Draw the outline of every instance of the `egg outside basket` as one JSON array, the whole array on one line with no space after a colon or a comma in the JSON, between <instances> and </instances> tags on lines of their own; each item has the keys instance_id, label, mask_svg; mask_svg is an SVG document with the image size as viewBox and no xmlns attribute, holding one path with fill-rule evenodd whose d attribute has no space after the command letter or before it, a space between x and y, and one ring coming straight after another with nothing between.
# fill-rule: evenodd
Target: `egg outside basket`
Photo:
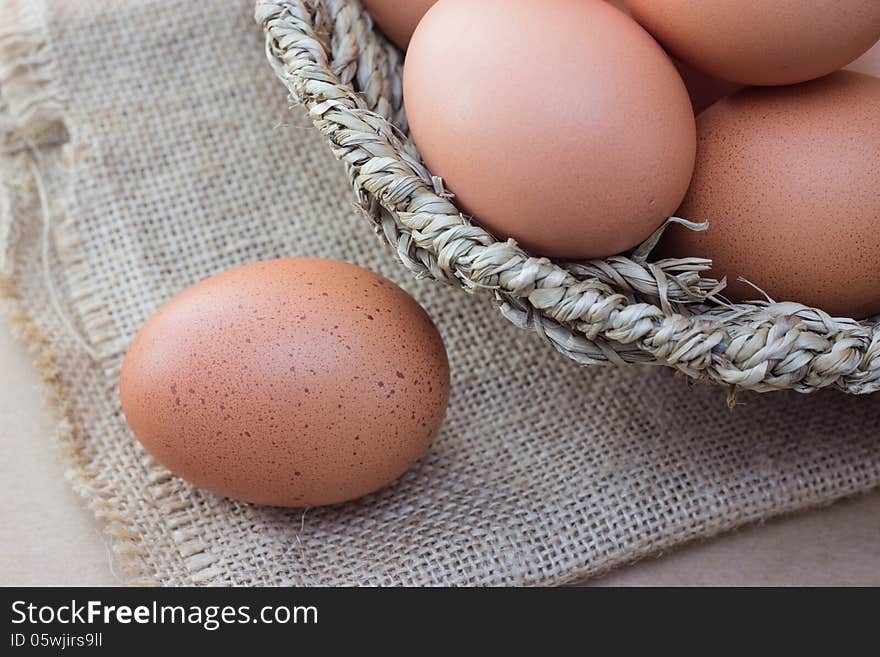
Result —
<instances>
[{"instance_id":1,"label":"egg outside basket","mask_svg":"<svg viewBox=\"0 0 880 657\"><path fill-rule=\"evenodd\" d=\"M296 0L269 2L257 1L255 18L265 31L267 59L296 102L306 107L314 124L346 167L359 207L396 252L401 262L417 277L430 277L465 289L493 296L502 314L515 325L535 331L566 356L583 365L661 364L672 367L692 378L727 385L732 394L737 389L764 391L791 389L806 393L830 386L855 395L880 391L880 318L862 322L829 316L825 312L794 303L729 304L718 294L724 283L701 277L711 263L701 258L648 261L652 240L631 253L602 260L559 262L531 256L512 241L500 241L460 212L440 179L427 172L409 135L402 99L402 53L379 33L359 0Z\"/></svg>"}]
</instances>

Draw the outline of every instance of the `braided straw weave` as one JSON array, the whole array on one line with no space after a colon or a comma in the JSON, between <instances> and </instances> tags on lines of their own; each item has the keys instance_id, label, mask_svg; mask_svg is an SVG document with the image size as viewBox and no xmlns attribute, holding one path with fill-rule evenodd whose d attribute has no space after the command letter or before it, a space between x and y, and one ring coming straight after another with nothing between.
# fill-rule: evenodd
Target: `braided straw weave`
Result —
<instances>
[{"instance_id":1,"label":"braided straw weave","mask_svg":"<svg viewBox=\"0 0 880 657\"><path fill-rule=\"evenodd\" d=\"M647 260L657 236L629 255L581 262L557 262L531 256L511 241L500 241L460 212L440 179L427 172L409 135L402 99L402 54L379 33L358 0L291 0L283 2L257 2L255 18L265 31L267 59L296 102L306 107L314 124L346 166L358 205L396 252L403 264L418 277L431 277L473 292L490 292L504 316L519 327L534 330L564 354L582 365L642 363L668 365L693 378L760 392L790 388L804 393L831 386L856 395L880 391L880 318L862 322L830 316L823 311L791 302L731 304L720 295L725 283L700 276L712 263L702 258Z\"/></svg>"}]
</instances>

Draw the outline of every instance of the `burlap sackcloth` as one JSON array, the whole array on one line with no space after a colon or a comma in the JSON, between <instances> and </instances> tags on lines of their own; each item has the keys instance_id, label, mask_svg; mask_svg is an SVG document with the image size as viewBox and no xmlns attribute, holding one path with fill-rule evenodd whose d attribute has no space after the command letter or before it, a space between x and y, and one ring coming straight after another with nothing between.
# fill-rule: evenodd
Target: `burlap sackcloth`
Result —
<instances>
[{"instance_id":1,"label":"burlap sackcloth","mask_svg":"<svg viewBox=\"0 0 880 657\"><path fill-rule=\"evenodd\" d=\"M108 529L120 564L133 583L192 584L558 584L582 578L697 538L866 490L880 483L880 396L857 398L837 393L745 395L731 412L724 389L689 385L661 368L581 369L557 354L537 337L509 326L486 299L409 277L353 208L343 170L299 110L289 111L284 90L268 67L250 1L63 2L4 0L0 22L0 88L2 92L2 268L8 305L34 351L58 408L60 441L73 483ZM315 255L348 260L383 273L412 293L434 317L449 349L454 388L444 429L430 452L397 483L364 500L332 508L287 511L242 504L196 490L150 461L126 428L117 399L117 372L127 344L144 320L166 299L210 274L253 260L294 255Z\"/></svg>"}]
</instances>

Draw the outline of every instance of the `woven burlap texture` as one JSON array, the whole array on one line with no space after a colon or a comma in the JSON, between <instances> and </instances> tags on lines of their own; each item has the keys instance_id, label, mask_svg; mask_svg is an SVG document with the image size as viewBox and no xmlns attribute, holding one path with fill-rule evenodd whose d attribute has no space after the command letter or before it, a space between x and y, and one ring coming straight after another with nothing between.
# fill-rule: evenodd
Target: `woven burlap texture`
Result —
<instances>
[{"instance_id":1,"label":"woven burlap texture","mask_svg":"<svg viewBox=\"0 0 880 657\"><path fill-rule=\"evenodd\" d=\"M880 398L835 393L742 395L736 409L727 409L724 388L689 385L662 367L581 368L503 318L487 300L435 282L414 280L355 209L344 170L301 112L289 110L284 90L269 68L251 2L56 2L6 1L0 23L0 88L2 92L2 272L8 307L33 349L59 412L58 436L74 484L110 533L119 568L135 583L268 585L349 584L557 584L583 578L697 538L867 490L880 482ZM303 512L245 505L196 490L150 461L124 425L115 388L122 355L139 326L164 300L210 274L256 259L305 254L344 259L381 272L410 291L435 319L449 350L454 387L444 428L429 453L394 485L355 503Z\"/></svg>"},{"instance_id":2,"label":"woven burlap texture","mask_svg":"<svg viewBox=\"0 0 880 657\"><path fill-rule=\"evenodd\" d=\"M502 242L460 213L442 181L421 165L415 145L409 140L402 99L402 56L374 27L360 0L256 0L255 19L265 29L268 61L295 99L307 108L314 124L346 166L364 213L373 219L410 269L419 275L436 277L467 289L491 289L505 316L518 326L539 332L560 352L583 364L655 363L673 367L687 376L736 388L763 391L794 389L805 393L831 386L856 395L880 391L880 316L857 322L792 302L731 304L723 298L724 282L703 278L712 262L700 257L651 261L647 257L660 232L632 254L587 262L554 262L528 254L510 240Z\"/></svg>"}]
</instances>

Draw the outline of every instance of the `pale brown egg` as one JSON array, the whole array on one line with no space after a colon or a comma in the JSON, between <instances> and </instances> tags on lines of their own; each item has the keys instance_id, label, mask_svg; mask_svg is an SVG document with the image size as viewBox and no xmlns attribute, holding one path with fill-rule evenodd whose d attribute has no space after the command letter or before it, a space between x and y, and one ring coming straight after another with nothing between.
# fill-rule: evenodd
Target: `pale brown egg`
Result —
<instances>
[{"instance_id":1,"label":"pale brown egg","mask_svg":"<svg viewBox=\"0 0 880 657\"><path fill-rule=\"evenodd\" d=\"M363 0L364 5L369 12L375 22L389 39L401 48L405 50L417 25L426 12L438 0Z\"/></svg>"},{"instance_id":2,"label":"pale brown egg","mask_svg":"<svg viewBox=\"0 0 880 657\"><path fill-rule=\"evenodd\" d=\"M443 342L430 318L408 294L381 276L350 264L320 259L285 259L254 263L213 276L181 293L158 310L135 337L122 366L120 389L123 410L132 431L146 449L172 472L215 493L255 503L299 507L330 504L360 497L396 479L424 453L437 433L444 414L449 390L449 371Z\"/></svg>"},{"instance_id":3,"label":"pale brown egg","mask_svg":"<svg viewBox=\"0 0 880 657\"><path fill-rule=\"evenodd\" d=\"M716 279L726 275L731 286L723 293L735 300L761 299L761 293L736 278L743 277L778 301L795 301L840 316L863 318L880 312L880 79L852 72L838 72L824 78L794 86L772 88L750 87L713 105L698 117L698 153L693 182L678 215L696 221L710 221L707 232L695 233L676 225L669 228L661 245L660 256L705 256L713 260Z\"/></svg>"},{"instance_id":4,"label":"pale brown egg","mask_svg":"<svg viewBox=\"0 0 880 657\"><path fill-rule=\"evenodd\" d=\"M869 49L880 37L880 0L715 0L698 2L693 0L625 0L634 17L644 26L675 56L710 75L734 82L751 85L784 85L810 80L843 68Z\"/></svg>"},{"instance_id":5,"label":"pale brown egg","mask_svg":"<svg viewBox=\"0 0 880 657\"><path fill-rule=\"evenodd\" d=\"M599 0L480 0L440 0L424 17L412 39L405 64L404 99L413 137L430 171L444 180L459 207L501 238L513 238L535 255L575 259L607 256L629 250L647 237L677 208L688 186L694 161L695 133L692 105L676 68L653 38L622 12Z\"/></svg>"}]
</instances>

